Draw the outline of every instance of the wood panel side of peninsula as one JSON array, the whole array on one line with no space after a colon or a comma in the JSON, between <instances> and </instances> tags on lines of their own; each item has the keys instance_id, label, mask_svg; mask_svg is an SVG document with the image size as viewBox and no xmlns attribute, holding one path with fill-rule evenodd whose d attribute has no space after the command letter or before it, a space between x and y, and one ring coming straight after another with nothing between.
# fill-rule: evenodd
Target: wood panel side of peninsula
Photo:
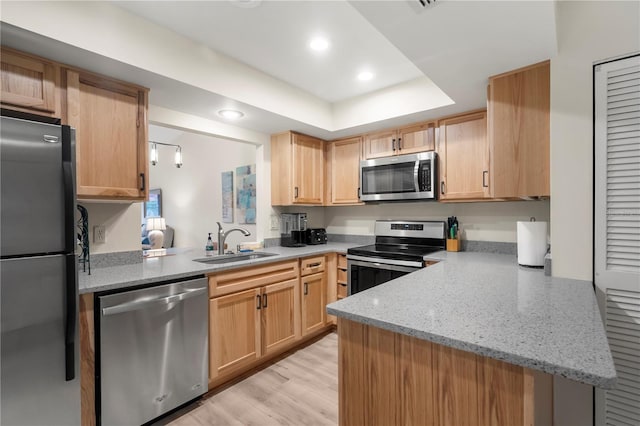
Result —
<instances>
[{"instance_id":1,"label":"wood panel side of peninsula","mask_svg":"<svg viewBox=\"0 0 640 426\"><path fill-rule=\"evenodd\" d=\"M509 425L552 425L552 379L550 375L500 361L352 321L338 317L339 351L339 425L344 426L371 425Z\"/></svg>"}]
</instances>

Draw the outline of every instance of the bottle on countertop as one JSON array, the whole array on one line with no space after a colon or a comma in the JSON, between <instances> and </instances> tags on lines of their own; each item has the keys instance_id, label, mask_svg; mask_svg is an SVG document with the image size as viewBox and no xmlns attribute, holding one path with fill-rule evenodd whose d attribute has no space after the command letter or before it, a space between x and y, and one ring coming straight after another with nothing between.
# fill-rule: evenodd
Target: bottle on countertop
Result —
<instances>
[{"instance_id":1,"label":"bottle on countertop","mask_svg":"<svg viewBox=\"0 0 640 426\"><path fill-rule=\"evenodd\" d=\"M212 240L211 233L208 234L208 239L206 244L205 251L206 256L213 256L214 252L214 245Z\"/></svg>"}]
</instances>

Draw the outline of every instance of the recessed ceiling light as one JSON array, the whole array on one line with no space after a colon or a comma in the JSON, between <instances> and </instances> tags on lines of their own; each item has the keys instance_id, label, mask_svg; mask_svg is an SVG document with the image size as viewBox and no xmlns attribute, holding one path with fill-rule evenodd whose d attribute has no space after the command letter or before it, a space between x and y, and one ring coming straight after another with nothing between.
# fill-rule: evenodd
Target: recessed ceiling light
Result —
<instances>
[{"instance_id":1,"label":"recessed ceiling light","mask_svg":"<svg viewBox=\"0 0 640 426\"><path fill-rule=\"evenodd\" d=\"M241 111L227 109L223 109L223 110L218 111L218 114L223 117L229 119L236 119L240 118L244 116L244 113L240 112Z\"/></svg>"},{"instance_id":2,"label":"recessed ceiling light","mask_svg":"<svg viewBox=\"0 0 640 426\"><path fill-rule=\"evenodd\" d=\"M329 46L329 42L325 38L319 37L315 37L310 41L309 46L312 50L318 51L322 51L327 50Z\"/></svg>"},{"instance_id":3,"label":"recessed ceiling light","mask_svg":"<svg viewBox=\"0 0 640 426\"><path fill-rule=\"evenodd\" d=\"M359 81L360 80L363 81L367 81L373 79L374 75L372 72L366 71L362 71L364 72L359 73L357 77Z\"/></svg>"}]
</instances>

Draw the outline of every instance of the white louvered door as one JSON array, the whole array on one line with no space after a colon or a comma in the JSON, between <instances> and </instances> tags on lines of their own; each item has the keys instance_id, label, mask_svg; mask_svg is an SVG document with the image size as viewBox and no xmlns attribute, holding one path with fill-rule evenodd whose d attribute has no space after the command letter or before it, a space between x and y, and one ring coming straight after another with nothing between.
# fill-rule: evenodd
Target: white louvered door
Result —
<instances>
[{"instance_id":1,"label":"white louvered door","mask_svg":"<svg viewBox=\"0 0 640 426\"><path fill-rule=\"evenodd\" d=\"M640 55L632 57L597 65L594 72L595 122L595 214L594 253L595 281L598 299L618 376L618 384L615 390L606 391L596 390L596 425L640 425Z\"/></svg>"}]
</instances>

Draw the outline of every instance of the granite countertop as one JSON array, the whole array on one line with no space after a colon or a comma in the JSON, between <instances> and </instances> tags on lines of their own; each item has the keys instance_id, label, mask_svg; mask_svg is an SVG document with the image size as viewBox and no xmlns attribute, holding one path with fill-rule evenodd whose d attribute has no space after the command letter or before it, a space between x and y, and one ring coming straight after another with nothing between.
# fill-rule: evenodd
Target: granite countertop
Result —
<instances>
[{"instance_id":1,"label":"granite countertop","mask_svg":"<svg viewBox=\"0 0 640 426\"><path fill-rule=\"evenodd\" d=\"M545 276L541 270L517 266L516 256L480 253L458 253L440 252L428 257L442 262L328 305L327 310L329 314L503 361L603 388L612 388L616 381L616 374L595 295L591 282Z\"/></svg>"},{"instance_id":2,"label":"granite countertop","mask_svg":"<svg viewBox=\"0 0 640 426\"><path fill-rule=\"evenodd\" d=\"M347 249L360 245L353 243L330 243L319 245L312 245L296 248L278 247L271 247L259 250L261 252L275 253L275 256L216 265L201 263L192 260L205 257L204 250L194 249L178 250L174 253L166 256L145 258L141 263L92 269L90 276L85 272L79 272L79 290L80 294L120 289L157 282L194 276L219 271L256 265L333 252L346 253Z\"/></svg>"}]
</instances>

